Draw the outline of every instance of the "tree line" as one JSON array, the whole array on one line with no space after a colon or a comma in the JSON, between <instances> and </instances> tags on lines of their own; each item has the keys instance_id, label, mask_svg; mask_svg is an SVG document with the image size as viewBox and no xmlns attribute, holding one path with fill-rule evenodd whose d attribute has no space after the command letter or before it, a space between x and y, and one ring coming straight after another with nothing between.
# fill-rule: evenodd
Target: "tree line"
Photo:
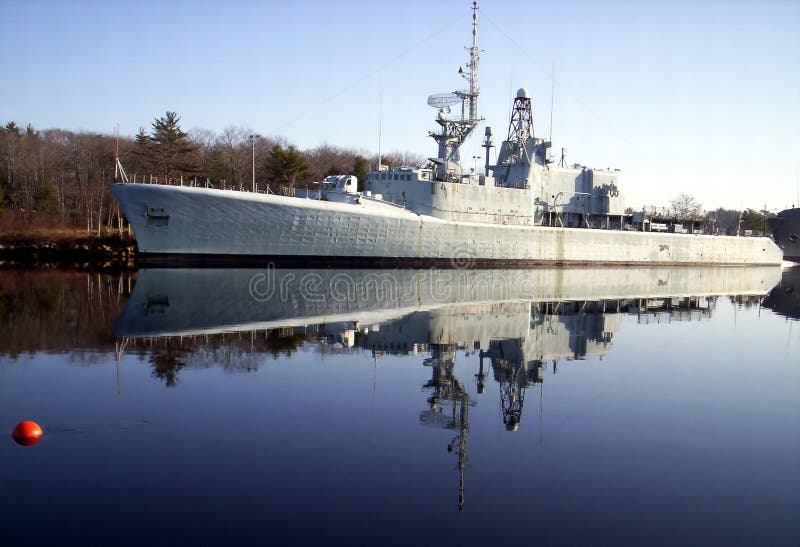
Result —
<instances>
[{"instance_id":1,"label":"tree line","mask_svg":"<svg viewBox=\"0 0 800 547\"><path fill-rule=\"evenodd\" d=\"M149 129L141 128L133 138L106 134L55 129L39 130L30 125L23 127L12 121L0 127L0 229L36 222L78 227L97 232L122 227L124 220L110 193L110 183L114 180L117 154L130 180L175 184L192 184L225 188L252 189L253 171L259 190L278 192L282 187L301 188L332 174L354 174L363 182L367 171L377 165L377 157L358 151L328 145L302 150L280 138L264 137L247 128L231 126L218 133L203 129L184 131L178 113L169 111L154 119ZM411 154L393 153L382 157L383 165L422 165L424 158Z\"/></svg>"},{"instance_id":2,"label":"tree line","mask_svg":"<svg viewBox=\"0 0 800 547\"><path fill-rule=\"evenodd\" d=\"M704 211L700 202L693 196L689 194L680 194L670 202L671 210L677 218L690 219L702 219L711 232L723 235L735 235L749 231L757 235L763 235L765 231L765 212L749 208L739 210L719 208L715 210Z\"/></svg>"},{"instance_id":3,"label":"tree line","mask_svg":"<svg viewBox=\"0 0 800 547\"><path fill-rule=\"evenodd\" d=\"M218 188L252 189L253 174L259 190L278 193L285 188L303 188L332 174L355 174L362 185L367 171L377 165L378 158L363 152L327 145L305 150L299 149L282 138L264 137L247 128L230 126L218 133L203 129L184 131L178 113L167 111L164 115L155 118L148 129L141 128L133 138L105 134L54 129L38 130L30 125L23 127L12 121L0 127L0 231L23 227L31 223L78 227L101 234L103 229L122 228L125 220L110 193L110 185L116 174L117 147L120 161L131 181L212 186ZM737 228L763 233L764 216L754 208L741 211L719 209L703 214L700 205L692 196L681 195L671 202L672 208L685 218L704 216L718 233L736 234ZM414 154L392 153L381 157L383 164L392 167L402 165L422 166L426 159Z\"/></svg>"}]
</instances>

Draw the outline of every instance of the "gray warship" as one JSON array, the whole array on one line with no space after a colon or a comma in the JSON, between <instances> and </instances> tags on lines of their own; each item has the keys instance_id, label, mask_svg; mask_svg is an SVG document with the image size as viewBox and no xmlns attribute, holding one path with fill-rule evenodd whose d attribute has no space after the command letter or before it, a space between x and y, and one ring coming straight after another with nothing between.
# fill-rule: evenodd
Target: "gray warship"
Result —
<instances>
[{"instance_id":1,"label":"gray warship","mask_svg":"<svg viewBox=\"0 0 800 547\"><path fill-rule=\"evenodd\" d=\"M796 262L800 262L800 208L790 208L780 212L774 217L767 218L767 225L776 243L783 251L785 260Z\"/></svg>"},{"instance_id":2,"label":"gray warship","mask_svg":"<svg viewBox=\"0 0 800 547\"><path fill-rule=\"evenodd\" d=\"M322 180L319 192L302 196L196 187L116 182L111 189L135 233L143 264L260 264L269 261L310 266L385 266L502 267L541 265L775 265L781 263L781 251L769 238L713 236L698 233L695 223L668 226L650 221L645 214L626 214L618 183L618 171L566 164L563 154L557 163L551 156L552 143L535 134L532 101L526 89L517 91L506 136L498 148L496 162L489 161L494 135L487 126L483 143L486 161L482 174L463 170L458 151L482 121L478 113L479 84L478 5L472 2L472 40L466 69L458 69L469 88L430 96L427 103L437 109L438 130L430 133L439 150L427 167L378 168L367 174L364 191L359 191L357 178L348 174Z\"/></svg>"}]
</instances>

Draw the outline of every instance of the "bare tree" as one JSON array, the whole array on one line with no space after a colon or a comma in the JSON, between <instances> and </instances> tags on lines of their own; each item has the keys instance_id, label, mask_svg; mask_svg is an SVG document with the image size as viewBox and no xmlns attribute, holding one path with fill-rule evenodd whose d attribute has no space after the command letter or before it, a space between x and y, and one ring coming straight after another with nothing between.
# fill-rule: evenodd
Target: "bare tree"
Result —
<instances>
[{"instance_id":1,"label":"bare tree","mask_svg":"<svg viewBox=\"0 0 800 547\"><path fill-rule=\"evenodd\" d=\"M390 167L408 166L419 167L424 167L428 160L423 156L414 153L394 151L393 152L385 153L381 159L381 163ZM375 164L377 164L377 158L374 159Z\"/></svg>"},{"instance_id":2,"label":"bare tree","mask_svg":"<svg viewBox=\"0 0 800 547\"><path fill-rule=\"evenodd\" d=\"M227 181L230 186L245 187L251 170L251 164L249 139L249 135L253 134L253 130L243 127L227 126L217 140L217 149L220 151L222 159L227 170Z\"/></svg>"},{"instance_id":3,"label":"bare tree","mask_svg":"<svg viewBox=\"0 0 800 547\"><path fill-rule=\"evenodd\" d=\"M675 215L680 218L694 218L700 216L702 213L702 205L692 195L683 193L670 201L671 207Z\"/></svg>"},{"instance_id":4,"label":"bare tree","mask_svg":"<svg viewBox=\"0 0 800 547\"><path fill-rule=\"evenodd\" d=\"M360 182L364 179L369 162L363 153L325 144L305 152L308 161L311 180L318 181L329 175L350 174L356 175Z\"/></svg>"}]
</instances>

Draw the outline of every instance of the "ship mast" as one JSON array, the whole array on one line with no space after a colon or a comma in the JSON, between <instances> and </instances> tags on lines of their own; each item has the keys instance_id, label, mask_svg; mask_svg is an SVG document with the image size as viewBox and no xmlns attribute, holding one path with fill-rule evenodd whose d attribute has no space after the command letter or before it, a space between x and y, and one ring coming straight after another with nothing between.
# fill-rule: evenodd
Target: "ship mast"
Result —
<instances>
[{"instance_id":1,"label":"ship mast","mask_svg":"<svg viewBox=\"0 0 800 547\"><path fill-rule=\"evenodd\" d=\"M508 131L507 142L512 143L514 147L512 158L517 161L528 155L527 148L528 139L534 136L534 130L531 100L527 91L524 87L518 90L513 106L511 118Z\"/></svg>"},{"instance_id":2,"label":"ship mast","mask_svg":"<svg viewBox=\"0 0 800 547\"><path fill-rule=\"evenodd\" d=\"M428 104L440 110L436 120L441 127L441 132L429 134L439 144L438 157L429 159L436 165L435 179L444 181L460 177L461 173L459 149L482 119L478 118L477 103L479 92L478 79L479 51L477 43L478 15L478 6L477 1L473 1L472 12L472 45L466 71L459 67L459 74L469 82L469 90L457 90L449 94L431 95L428 100ZM461 102L461 111L460 116L450 116L450 106Z\"/></svg>"},{"instance_id":3,"label":"ship mast","mask_svg":"<svg viewBox=\"0 0 800 547\"><path fill-rule=\"evenodd\" d=\"M470 94L469 95L469 120L475 122L471 129L476 125L478 120L477 109L477 100L479 92L478 85L478 76L479 54L477 43L477 33L478 23L477 19L478 7L477 1L473 1L473 24L472 35L473 39L470 51L470 61L468 65L469 71Z\"/></svg>"}]
</instances>

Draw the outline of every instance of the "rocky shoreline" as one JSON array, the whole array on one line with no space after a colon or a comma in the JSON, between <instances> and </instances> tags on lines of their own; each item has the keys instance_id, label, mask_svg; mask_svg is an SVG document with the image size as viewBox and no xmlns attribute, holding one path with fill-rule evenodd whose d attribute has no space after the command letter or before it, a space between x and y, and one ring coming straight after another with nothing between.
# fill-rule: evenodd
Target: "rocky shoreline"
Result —
<instances>
[{"instance_id":1,"label":"rocky shoreline","mask_svg":"<svg viewBox=\"0 0 800 547\"><path fill-rule=\"evenodd\" d=\"M135 239L130 237L114 235L110 236L73 238L58 240L48 240L21 238L10 240L0 239L0 267L65 266L82 269L101 270L135 270L137 249Z\"/></svg>"}]
</instances>

